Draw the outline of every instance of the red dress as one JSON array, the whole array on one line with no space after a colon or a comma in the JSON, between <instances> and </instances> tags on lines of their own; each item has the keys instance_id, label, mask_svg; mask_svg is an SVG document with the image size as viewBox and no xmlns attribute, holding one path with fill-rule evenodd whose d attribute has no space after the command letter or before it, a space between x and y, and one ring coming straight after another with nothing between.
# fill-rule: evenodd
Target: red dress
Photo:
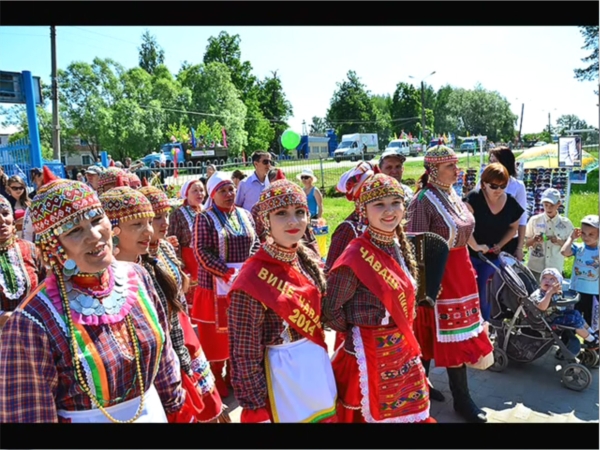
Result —
<instances>
[{"instance_id":1,"label":"red dress","mask_svg":"<svg viewBox=\"0 0 600 450\"><path fill-rule=\"evenodd\" d=\"M473 231L475 222L473 217L452 188L449 195L430 185L416 194L407 211L408 220L406 232L433 232L446 239L451 250L442 281L442 290L436 302L435 308L425 306L419 307L415 324L415 334L421 346L424 360L434 359L436 367L456 367L468 363L475 363L482 357L487 355L493 351L493 346L484 330L481 316L476 278L476 274L472 266L466 245Z\"/></svg>"}]
</instances>

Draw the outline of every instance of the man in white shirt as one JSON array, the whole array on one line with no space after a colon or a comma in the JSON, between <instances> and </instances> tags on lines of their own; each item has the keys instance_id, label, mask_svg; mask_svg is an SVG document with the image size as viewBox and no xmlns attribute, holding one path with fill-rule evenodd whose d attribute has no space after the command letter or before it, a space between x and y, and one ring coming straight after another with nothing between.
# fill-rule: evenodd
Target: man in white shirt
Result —
<instances>
[{"instance_id":1,"label":"man in white shirt","mask_svg":"<svg viewBox=\"0 0 600 450\"><path fill-rule=\"evenodd\" d=\"M258 201L261 193L265 188L269 186L268 174L270 170L274 165L271 153L265 152L254 152L251 157L255 170L253 174L243 180L239 183L235 203L236 206L241 207L251 212L253 207Z\"/></svg>"}]
</instances>

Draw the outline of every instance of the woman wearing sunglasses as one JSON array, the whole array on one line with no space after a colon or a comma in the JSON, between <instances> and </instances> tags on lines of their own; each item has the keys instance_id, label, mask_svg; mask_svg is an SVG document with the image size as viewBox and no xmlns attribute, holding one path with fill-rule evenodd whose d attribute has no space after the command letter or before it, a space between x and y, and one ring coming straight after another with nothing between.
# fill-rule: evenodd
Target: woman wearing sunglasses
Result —
<instances>
[{"instance_id":1,"label":"woman wearing sunglasses","mask_svg":"<svg viewBox=\"0 0 600 450\"><path fill-rule=\"evenodd\" d=\"M489 163L499 163L503 165L509 174L509 178L506 189L506 193L512 195L522 208L523 213L519 220L518 230L513 237L515 241L511 248L515 247L511 254L515 256L520 262L524 258L523 251L525 240L525 232L528 219L527 209L528 209L526 188L523 182L517 179L516 166L516 161L513 152L507 147L498 147L490 151Z\"/></svg>"},{"instance_id":2,"label":"woman wearing sunglasses","mask_svg":"<svg viewBox=\"0 0 600 450\"><path fill-rule=\"evenodd\" d=\"M510 178L508 172L502 164L494 163L487 166L481 176L481 188L470 192L466 198L466 205L475 218L475 227L473 236L477 244L487 246L490 250L484 255L492 261L497 261L499 253L503 251L512 255L515 251L517 242L514 238L519 226L519 222L524 210L512 195L505 193ZM469 248L471 262L477 274L477 282L482 316L487 322L490 318L491 306L488 302L486 286L487 281L494 271L493 267L478 258L476 250Z\"/></svg>"},{"instance_id":3,"label":"woman wearing sunglasses","mask_svg":"<svg viewBox=\"0 0 600 450\"><path fill-rule=\"evenodd\" d=\"M31 200L29 197L27 190L27 185L21 177L17 175L9 176L7 183L7 190L15 202L12 202L14 218L15 218L15 226L17 231L17 235L22 238L23 225L25 213L31 204Z\"/></svg>"}]
</instances>

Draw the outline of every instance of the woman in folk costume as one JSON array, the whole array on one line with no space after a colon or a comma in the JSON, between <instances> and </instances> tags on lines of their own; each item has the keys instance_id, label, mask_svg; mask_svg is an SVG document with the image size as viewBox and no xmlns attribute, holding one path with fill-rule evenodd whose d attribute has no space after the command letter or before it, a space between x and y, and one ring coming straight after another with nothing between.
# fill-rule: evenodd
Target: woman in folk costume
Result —
<instances>
[{"instance_id":1,"label":"woman in folk costume","mask_svg":"<svg viewBox=\"0 0 600 450\"><path fill-rule=\"evenodd\" d=\"M229 352L227 318L227 295L232 282L244 262L258 250L260 244L255 231L254 221L249 212L235 205L235 186L226 173L216 172L209 178L207 185L209 198L206 209L196 216L192 244L199 267L198 274L198 283L192 308L191 318L198 326L200 342L210 364L212 372L215 377L217 389L222 398L226 398L229 394L231 370L227 369L227 376L223 379L223 370L226 362L229 358Z\"/></svg>"},{"instance_id":2,"label":"woman in folk costume","mask_svg":"<svg viewBox=\"0 0 600 450\"><path fill-rule=\"evenodd\" d=\"M428 149L424 158L425 173L419 181L419 189L415 194L408 208L406 231L410 233L433 232L448 241L450 252L443 276L440 293L434 307L419 306L415 328L415 332L422 349L424 365L428 368L431 360L435 360L436 367L446 367L454 403L454 409L469 422L487 422L486 415L471 399L468 386L466 364L475 364L482 368L492 355L493 347L485 331L481 316L475 272L470 260L467 244L477 251L483 250L473 239L475 220L452 186L457 180L459 171L457 166L458 158L451 148L441 145Z\"/></svg>"},{"instance_id":3,"label":"woman in folk costume","mask_svg":"<svg viewBox=\"0 0 600 450\"><path fill-rule=\"evenodd\" d=\"M337 227L332 235L325 265L325 272L327 273L352 240L362 234L366 227L361 221L355 204L355 210L342 222ZM377 167L374 168L370 163L361 161L356 167L344 173L340 179L336 188L338 192L344 193L349 201L354 203L358 198L362 184L370 177L376 173ZM337 350L343 343L345 338L345 334L340 332L336 332L335 349Z\"/></svg>"},{"instance_id":4,"label":"woman in folk costume","mask_svg":"<svg viewBox=\"0 0 600 450\"><path fill-rule=\"evenodd\" d=\"M98 195L100 195L108 190L118 186L130 186L130 180L127 172L117 167L111 166L105 170L100 173L98 181L98 190L97 188Z\"/></svg>"},{"instance_id":5,"label":"woman in folk costume","mask_svg":"<svg viewBox=\"0 0 600 450\"><path fill-rule=\"evenodd\" d=\"M251 210L252 216L254 220L257 234L261 243L265 242L267 235L266 230L263 225L261 220L259 218L260 214L258 202ZM319 256L320 256L320 251L316 237L309 222L303 237L304 244L311 250ZM268 175L270 184L277 181L286 179L285 174L281 169L271 169Z\"/></svg>"},{"instance_id":6,"label":"woman in folk costume","mask_svg":"<svg viewBox=\"0 0 600 450\"><path fill-rule=\"evenodd\" d=\"M155 215L153 221L153 231L148 254L142 256L142 264L153 277L156 289L165 307L170 313L170 320L174 325L171 332L171 336L175 350L180 359L183 379L188 381L190 387L196 385L201 397L197 402L200 406L197 417L199 422L227 423L231 422L228 413L224 410L224 406L220 396L216 389L214 377L192 325L188 313L188 307L184 294L184 286L189 283L181 268L181 264L172 245L165 239L169 225L171 207L166 193L155 186L144 186L138 190L148 199L151 204ZM194 383L189 382L194 379Z\"/></svg>"},{"instance_id":7,"label":"woman in folk costume","mask_svg":"<svg viewBox=\"0 0 600 450\"><path fill-rule=\"evenodd\" d=\"M106 422L121 423L144 422L188 422L194 417L184 403L186 395L182 387L178 363L169 336L162 331L167 325L167 318L147 272L138 265L113 261L111 225L95 192L83 183L57 178L44 166L45 183L32 203L32 217L36 235L36 243L50 272L45 282L29 297L21 303L7 322L0 340L0 422L32 423L37 422Z\"/></svg>"},{"instance_id":8,"label":"woman in folk costume","mask_svg":"<svg viewBox=\"0 0 600 450\"><path fill-rule=\"evenodd\" d=\"M275 182L262 192L257 206L260 219L267 232L267 239L258 252L247 261L229 291L229 333L234 394L242 409L241 422L251 423L280 422L294 423L307 422L336 422L336 387L321 320L321 298L325 291L325 280L318 257L300 241L309 222L307 198L302 189L294 183L284 180Z\"/></svg>"},{"instance_id":9,"label":"woman in folk costume","mask_svg":"<svg viewBox=\"0 0 600 450\"><path fill-rule=\"evenodd\" d=\"M142 182L138 175L132 172L126 172L129 183L129 186L133 188L134 189L138 189L142 186Z\"/></svg>"},{"instance_id":10,"label":"woman in folk costume","mask_svg":"<svg viewBox=\"0 0 600 450\"><path fill-rule=\"evenodd\" d=\"M420 362L420 349L412 330L416 309L415 290L416 262L401 225L404 214L404 191L398 181L384 174L375 174L362 185L357 203L361 220L368 226L361 236L353 240L331 268L328 278L327 295L323 303L323 314L327 325L339 332L348 332L342 348L337 349L332 360L338 391L338 417L341 423L431 423L435 422L430 416L429 390L424 369Z\"/></svg>"},{"instance_id":11,"label":"woman in folk costume","mask_svg":"<svg viewBox=\"0 0 600 450\"><path fill-rule=\"evenodd\" d=\"M194 228L196 217L202 210L202 204L206 196L206 194L203 183L199 180L190 180L183 185L180 192L181 197L183 200L183 205L176 209L170 217L168 235L176 237L179 244L177 250L177 254L183 264L183 270L190 280L190 285L186 294L186 298L188 305L192 305L196 287L198 283L198 265L192 247L192 235Z\"/></svg>"},{"instance_id":12,"label":"woman in folk costume","mask_svg":"<svg viewBox=\"0 0 600 450\"><path fill-rule=\"evenodd\" d=\"M39 283L45 279L45 270L42 259L37 252L34 244L18 238L14 224L13 210L11 204L4 196L0 195L0 331L12 313L17 307L19 303L35 290Z\"/></svg>"}]
</instances>

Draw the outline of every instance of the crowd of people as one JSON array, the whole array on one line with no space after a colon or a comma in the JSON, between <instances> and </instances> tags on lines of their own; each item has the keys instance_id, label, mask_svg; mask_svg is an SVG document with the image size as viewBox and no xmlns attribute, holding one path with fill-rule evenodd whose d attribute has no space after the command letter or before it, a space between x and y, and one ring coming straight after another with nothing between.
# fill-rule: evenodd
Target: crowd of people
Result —
<instances>
[{"instance_id":1,"label":"crowd of people","mask_svg":"<svg viewBox=\"0 0 600 450\"><path fill-rule=\"evenodd\" d=\"M469 423L487 422L486 413L470 398L468 370L490 367L493 349L486 324L490 314L482 281L491 275L478 259L480 253L493 260L502 250L522 259L523 246L542 247L528 263L541 278L541 287L535 294L540 310L548 310L553 296L562 290L558 254L577 258L571 287L582 294L580 311L558 320L573 325L588 344L597 349L597 329L592 328L593 298L598 296L598 216L587 216L576 230L556 213L559 200L551 189L543 195L545 214L528 219L519 199L506 192L510 183L518 187L501 148L482 175L480 188L463 199L453 190L459 173L458 158L452 149L439 144L425 152L423 173L414 191L402 182L404 155L385 151L377 165L362 161L342 176L336 188L354 205L353 211L334 231L326 260L320 254L310 222L323 216L323 203L314 173L306 168L294 183L274 167L270 152L252 154L253 174L220 172L214 166L206 178L186 181L179 194L183 203L174 210L165 191L123 167L89 166L83 179L60 179L46 167L30 175L37 191L29 197L23 179L9 178L0 199L0 422L231 423L224 401L232 392L241 408L242 423L434 423L429 402L446 400L428 379L431 362L446 369L455 411ZM416 301L421 274L410 238L425 233L435 234L450 249L437 295L430 304ZM337 332L333 357L329 357L325 330ZM540 241L538 223L558 231Z\"/></svg>"}]
</instances>

